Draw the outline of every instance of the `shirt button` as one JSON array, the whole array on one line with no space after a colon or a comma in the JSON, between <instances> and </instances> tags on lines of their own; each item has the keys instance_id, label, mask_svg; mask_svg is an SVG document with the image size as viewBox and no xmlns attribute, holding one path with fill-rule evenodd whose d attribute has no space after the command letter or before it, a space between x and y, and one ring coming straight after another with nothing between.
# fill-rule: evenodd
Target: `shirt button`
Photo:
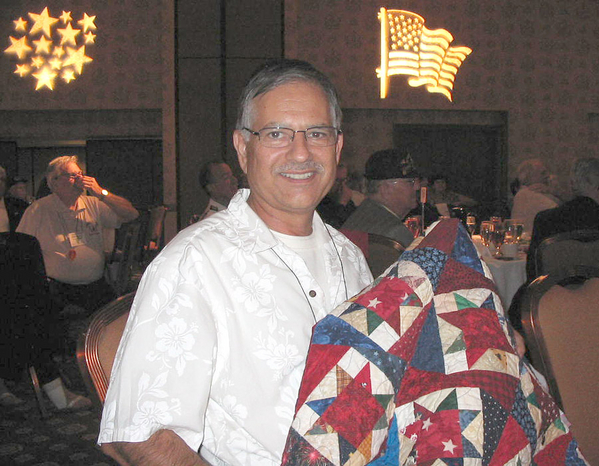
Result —
<instances>
[{"instance_id":1,"label":"shirt button","mask_svg":"<svg viewBox=\"0 0 599 466\"><path fill-rule=\"evenodd\" d=\"M316 291L312 290L309 291L309 296L313 298L316 296Z\"/></svg>"}]
</instances>

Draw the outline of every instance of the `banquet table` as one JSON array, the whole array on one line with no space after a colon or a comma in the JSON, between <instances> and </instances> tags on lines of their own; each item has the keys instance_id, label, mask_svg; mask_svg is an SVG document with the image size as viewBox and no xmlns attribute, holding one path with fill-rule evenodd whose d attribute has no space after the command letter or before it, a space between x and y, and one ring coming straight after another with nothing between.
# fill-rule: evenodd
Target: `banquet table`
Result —
<instances>
[{"instance_id":1,"label":"banquet table","mask_svg":"<svg viewBox=\"0 0 599 466\"><path fill-rule=\"evenodd\" d=\"M482 244L480 236L474 235L472 239L483 260L489 268L497 287L499 295L506 311L509 307L516 292L526 280L526 254L520 252L517 257L511 259L499 258L493 257L488 248Z\"/></svg>"}]
</instances>

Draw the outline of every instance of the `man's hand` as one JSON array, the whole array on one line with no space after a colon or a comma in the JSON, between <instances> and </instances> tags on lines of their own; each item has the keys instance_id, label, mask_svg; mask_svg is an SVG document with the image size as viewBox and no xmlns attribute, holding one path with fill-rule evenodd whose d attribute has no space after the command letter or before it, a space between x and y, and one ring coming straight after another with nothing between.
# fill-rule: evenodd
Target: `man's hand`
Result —
<instances>
[{"instance_id":1,"label":"man's hand","mask_svg":"<svg viewBox=\"0 0 599 466\"><path fill-rule=\"evenodd\" d=\"M174 432L170 430L160 430L153 434L147 441L135 443L127 442L119 442L102 444L101 448L104 453L111 457L123 466L210 466L199 454L195 452Z\"/></svg>"},{"instance_id":2,"label":"man's hand","mask_svg":"<svg viewBox=\"0 0 599 466\"><path fill-rule=\"evenodd\" d=\"M129 222L135 220L139 215L139 213L128 200L124 198L111 193L105 196L102 193L103 188L98 183L94 177L84 175L80 177L82 187L87 190L94 196L100 199L104 202L120 217L123 222Z\"/></svg>"}]
</instances>

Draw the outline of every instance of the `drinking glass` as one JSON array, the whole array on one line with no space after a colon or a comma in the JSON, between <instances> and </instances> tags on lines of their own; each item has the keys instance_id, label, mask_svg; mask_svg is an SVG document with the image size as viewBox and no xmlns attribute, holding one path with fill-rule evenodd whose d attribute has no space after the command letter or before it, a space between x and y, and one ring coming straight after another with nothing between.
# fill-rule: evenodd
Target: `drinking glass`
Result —
<instances>
[{"instance_id":1,"label":"drinking glass","mask_svg":"<svg viewBox=\"0 0 599 466\"><path fill-rule=\"evenodd\" d=\"M483 221L481 222L480 233L483 245L487 247L490 245L491 237L491 235L494 230L494 224L490 221Z\"/></svg>"},{"instance_id":2,"label":"drinking glass","mask_svg":"<svg viewBox=\"0 0 599 466\"><path fill-rule=\"evenodd\" d=\"M476 226L476 217L471 215L466 216L466 224L471 237L473 236Z\"/></svg>"},{"instance_id":3,"label":"drinking glass","mask_svg":"<svg viewBox=\"0 0 599 466\"><path fill-rule=\"evenodd\" d=\"M505 238L505 229L500 225L495 225L495 226L491 234L491 241L495 247L495 251L494 256L500 255L500 250Z\"/></svg>"}]
</instances>

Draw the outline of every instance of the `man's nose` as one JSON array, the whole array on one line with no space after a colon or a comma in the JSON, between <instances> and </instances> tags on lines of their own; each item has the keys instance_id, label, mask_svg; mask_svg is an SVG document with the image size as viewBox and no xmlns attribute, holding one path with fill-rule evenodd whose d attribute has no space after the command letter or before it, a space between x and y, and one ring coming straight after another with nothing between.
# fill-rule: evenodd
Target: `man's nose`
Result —
<instances>
[{"instance_id":1,"label":"man's nose","mask_svg":"<svg viewBox=\"0 0 599 466\"><path fill-rule=\"evenodd\" d=\"M296 132L293 139L290 144L290 152L295 158L302 159L307 159L311 157L311 153L305 136L305 132Z\"/></svg>"}]
</instances>

